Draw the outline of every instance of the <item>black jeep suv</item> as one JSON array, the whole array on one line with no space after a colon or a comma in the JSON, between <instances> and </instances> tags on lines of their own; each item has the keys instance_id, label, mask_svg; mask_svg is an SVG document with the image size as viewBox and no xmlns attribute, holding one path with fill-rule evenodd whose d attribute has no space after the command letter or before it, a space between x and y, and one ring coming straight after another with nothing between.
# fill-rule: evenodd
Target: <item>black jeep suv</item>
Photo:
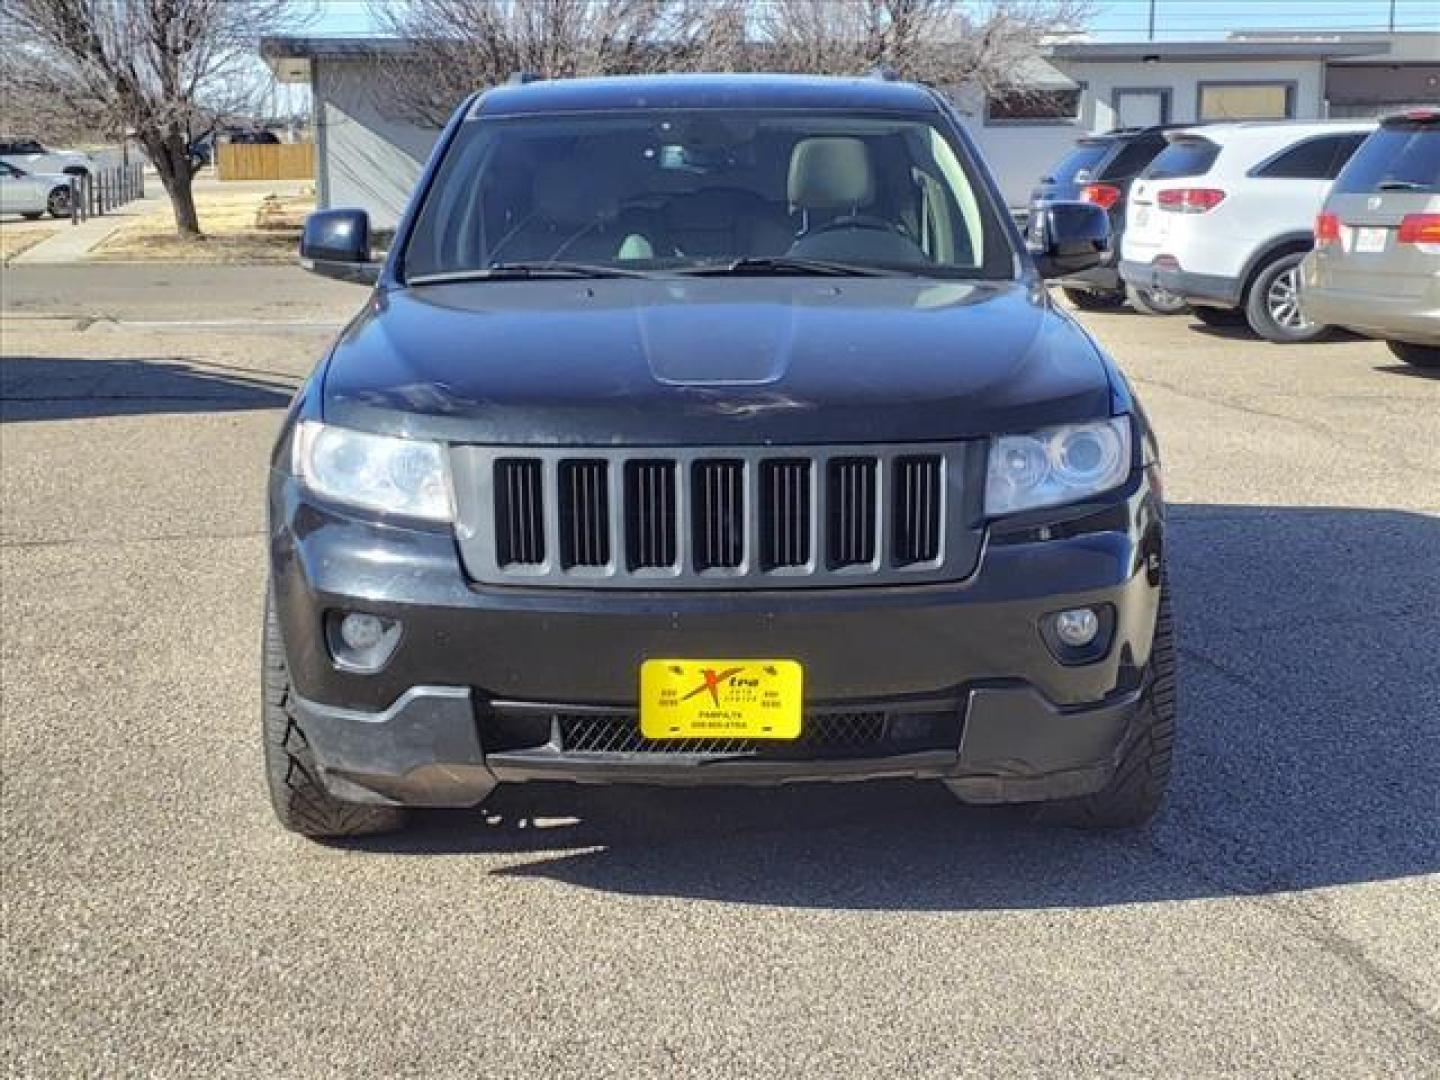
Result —
<instances>
[{"instance_id":1,"label":"black jeep suv","mask_svg":"<svg viewBox=\"0 0 1440 1080\"><path fill-rule=\"evenodd\" d=\"M1073 274L1062 275L1056 282L1075 306L1083 310L1101 310L1121 305L1127 298L1139 313L1170 316L1186 309L1185 300L1163 290L1128 287L1119 274L1118 257L1129 191L1136 178L1167 145L1164 132L1183 126L1193 129L1194 125L1167 124L1136 128L1120 128L1078 139L1075 146L1045 174L1032 191L1028 217L1035 220L1042 209L1053 202L1076 200L1090 202L1106 210L1111 224L1111 251L1099 264Z\"/></svg>"},{"instance_id":2,"label":"black jeep suv","mask_svg":"<svg viewBox=\"0 0 1440 1080\"><path fill-rule=\"evenodd\" d=\"M316 213L307 224L301 256L315 271L374 283L374 291L295 398L274 454L269 493L270 587L264 625L264 742L272 802L285 826L318 837L394 828L409 806L475 806L499 783L544 779L665 784L746 784L895 777L941 779L964 801L1041 803L1049 821L1135 825L1153 814L1167 781L1175 720L1175 656L1163 561L1163 511L1156 441L1126 380L1087 333L1050 301L1040 279L1092 265L1108 247L1104 210L1081 202L1045 207L1033 253L1023 245L949 103L929 89L885 80L694 76L514 83L466 100L441 136L383 264L371 262L367 216L351 209Z\"/></svg>"}]
</instances>

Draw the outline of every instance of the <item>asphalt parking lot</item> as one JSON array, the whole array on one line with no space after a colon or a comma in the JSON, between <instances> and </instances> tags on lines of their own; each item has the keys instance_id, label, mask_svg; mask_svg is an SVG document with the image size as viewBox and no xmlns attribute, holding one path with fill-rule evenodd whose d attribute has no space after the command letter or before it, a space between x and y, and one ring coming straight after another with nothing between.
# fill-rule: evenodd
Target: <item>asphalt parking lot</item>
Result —
<instances>
[{"instance_id":1,"label":"asphalt parking lot","mask_svg":"<svg viewBox=\"0 0 1440 1080\"><path fill-rule=\"evenodd\" d=\"M265 800L258 733L258 631L263 588L262 493L267 451L290 393L364 292L282 269L109 267L6 270L0 371L3 574L3 834L5 1065L9 1074L625 1076L650 1075L1437 1075L1440 1063L1440 380L1401 366L1381 345L1352 339L1292 348L1121 312L1084 317L1133 378L1163 439L1182 665L1181 737L1172 799L1155 826L1137 835L1037 830L1007 812L959 808L938 785L903 784L703 792L546 786L502 789L483 811L427 815L410 834L327 847L281 832Z\"/></svg>"}]
</instances>

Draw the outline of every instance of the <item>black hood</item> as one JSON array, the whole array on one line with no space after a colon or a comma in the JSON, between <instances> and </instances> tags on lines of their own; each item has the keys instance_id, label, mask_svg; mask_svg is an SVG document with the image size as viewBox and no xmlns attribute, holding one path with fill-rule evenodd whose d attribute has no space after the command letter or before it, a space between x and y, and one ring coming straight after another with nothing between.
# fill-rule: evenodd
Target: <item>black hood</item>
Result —
<instances>
[{"instance_id":1,"label":"black hood","mask_svg":"<svg viewBox=\"0 0 1440 1080\"><path fill-rule=\"evenodd\" d=\"M369 430L489 444L652 445L795 444L945 440L1110 415L1110 389L1106 362L1082 330L1025 283L944 282L909 279L761 278L619 279L458 283L379 292L337 343L324 380L323 414L328 422Z\"/></svg>"}]
</instances>

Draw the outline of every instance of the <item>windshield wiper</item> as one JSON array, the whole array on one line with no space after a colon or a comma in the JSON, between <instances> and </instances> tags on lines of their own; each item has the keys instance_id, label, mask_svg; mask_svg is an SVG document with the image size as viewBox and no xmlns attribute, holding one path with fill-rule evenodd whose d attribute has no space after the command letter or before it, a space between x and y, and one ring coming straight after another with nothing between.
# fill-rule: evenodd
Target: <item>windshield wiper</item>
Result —
<instances>
[{"instance_id":1,"label":"windshield wiper","mask_svg":"<svg viewBox=\"0 0 1440 1080\"><path fill-rule=\"evenodd\" d=\"M1416 191L1425 190L1430 186L1416 182L1404 180L1386 180L1375 186L1377 191Z\"/></svg>"},{"instance_id":2,"label":"windshield wiper","mask_svg":"<svg viewBox=\"0 0 1440 1080\"><path fill-rule=\"evenodd\" d=\"M914 276L906 272L870 266L792 256L752 256L721 263L706 264L684 268L680 272L696 275L724 276L729 275L801 274L835 276Z\"/></svg>"},{"instance_id":3,"label":"windshield wiper","mask_svg":"<svg viewBox=\"0 0 1440 1080\"><path fill-rule=\"evenodd\" d=\"M644 278L652 275L640 270L611 266L577 263L536 261L499 263L486 267L419 275L409 278L407 283L413 285L488 280L539 279L548 278Z\"/></svg>"}]
</instances>

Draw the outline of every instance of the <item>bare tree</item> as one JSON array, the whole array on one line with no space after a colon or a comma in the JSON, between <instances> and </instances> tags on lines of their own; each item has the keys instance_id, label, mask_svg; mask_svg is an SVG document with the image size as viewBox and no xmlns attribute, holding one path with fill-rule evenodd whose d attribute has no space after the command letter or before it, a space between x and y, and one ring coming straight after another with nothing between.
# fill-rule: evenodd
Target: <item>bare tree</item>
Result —
<instances>
[{"instance_id":1,"label":"bare tree","mask_svg":"<svg viewBox=\"0 0 1440 1080\"><path fill-rule=\"evenodd\" d=\"M1088 0L837 0L760 0L754 22L756 36L773 69L821 74L857 73L883 65L902 77L949 88L972 86L988 92L1020 90L1026 68L1041 54L1048 39L1072 33L1086 24L1093 10Z\"/></svg>"},{"instance_id":2,"label":"bare tree","mask_svg":"<svg viewBox=\"0 0 1440 1080\"><path fill-rule=\"evenodd\" d=\"M141 143L172 203L179 234L201 235L192 189L195 168L188 153L192 138L233 107L237 96L253 97L257 38L262 33L294 18L295 9L284 0L5 0L0 32L15 50L7 62L6 78L21 101L45 102L100 131L130 133Z\"/></svg>"},{"instance_id":3,"label":"bare tree","mask_svg":"<svg viewBox=\"0 0 1440 1080\"><path fill-rule=\"evenodd\" d=\"M545 78L740 67L746 20L754 0L409 0L404 4L371 0L372 17L391 35L407 44L406 49L382 55L387 76L379 102L410 119L440 127L458 102L475 89L496 84L521 71Z\"/></svg>"},{"instance_id":4,"label":"bare tree","mask_svg":"<svg viewBox=\"0 0 1440 1080\"><path fill-rule=\"evenodd\" d=\"M1024 93L1022 74L1052 36L1074 32L1089 19L1090 0L410 0L403 4L370 0L375 18L406 47L387 54L388 80L379 98L395 112L438 128L465 94L524 70L546 77L662 71L783 71L822 74L857 74L883 65L906 77L949 88L972 87L988 92Z\"/></svg>"}]
</instances>

